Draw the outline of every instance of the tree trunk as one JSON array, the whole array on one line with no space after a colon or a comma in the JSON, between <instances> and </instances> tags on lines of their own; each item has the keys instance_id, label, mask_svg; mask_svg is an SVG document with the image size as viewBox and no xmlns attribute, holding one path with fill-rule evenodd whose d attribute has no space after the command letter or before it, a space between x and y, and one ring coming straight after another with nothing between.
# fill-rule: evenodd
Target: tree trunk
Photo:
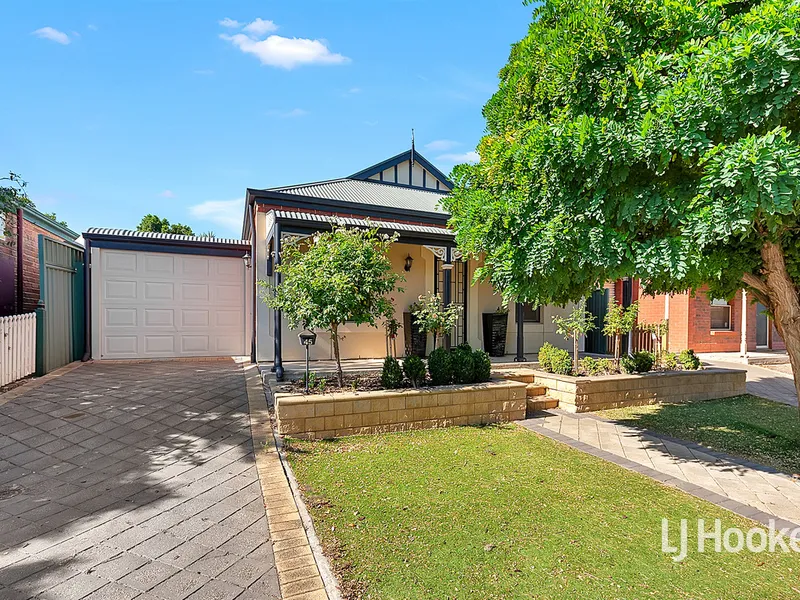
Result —
<instances>
[{"instance_id":1,"label":"tree trunk","mask_svg":"<svg viewBox=\"0 0 800 600\"><path fill-rule=\"evenodd\" d=\"M763 262L764 288L755 287L757 292L760 296L765 296L768 301L768 308L772 313L776 327L785 343L792 368L796 391L800 399L800 298L797 287L787 271L783 249L779 245L772 242L766 242L762 248L761 253ZM752 285L751 281L746 279L747 283Z\"/></svg>"},{"instance_id":2,"label":"tree trunk","mask_svg":"<svg viewBox=\"0 0 800 600\"><path fill-rule=\"evenodd\" d=\"M344 386L343 378L343 374L341 362L338 333L338 324L332 324L331 329L334 352L337 368L337 378L339 386L342 387Z\"/></svg>"},{"instance_id":3,"label":"tree trunk","mask_svg":"<svg viewBox=\"0 0 800 600\"><path fill-rule=\"evenodd\" d=\"M572 337L573 337L573 372L577 374L578 370L579 360L579 342L578 333L574 333Z\"/></svg>"},{"instance_id":4,"label":"tree trunk","mask_svg":"<svg viewBox=\"0 0 800 600\"><path fill-rule=\"evenodd\" d=\"M621 333L615 333L614 340L614 363L616 368L619 369L620 365L621 351Z\"/></svg>"}]
</instances>

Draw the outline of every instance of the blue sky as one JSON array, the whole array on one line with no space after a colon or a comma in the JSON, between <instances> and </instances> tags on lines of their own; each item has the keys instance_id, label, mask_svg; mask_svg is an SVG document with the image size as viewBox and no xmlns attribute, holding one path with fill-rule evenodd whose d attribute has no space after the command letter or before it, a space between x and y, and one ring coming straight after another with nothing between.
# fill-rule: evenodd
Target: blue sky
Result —
<instances>
[{"instance_id":1,"label":"blue sky","mask_svg":"<svg viewBox=\"0 0 800 600\"><path fill-rule=\"evenodd\" d=\"M243 190L345 176L409 148L411 127L416 129L417 149L446 172L472 152L484 129L481 108L496 87L497 71L505 64L511 44L525 35L532 11L519 0L493 2L410 1L382 2L224 2L178 0L58 1L5 3L0 24L0 67L7 89L0 99L0 172L15 171L29 181L29 193L41 211L54 212L78 232L92 226L134 228L144 214L151 212L202 231L239 236Z\"/></svg>"}]
</instances>

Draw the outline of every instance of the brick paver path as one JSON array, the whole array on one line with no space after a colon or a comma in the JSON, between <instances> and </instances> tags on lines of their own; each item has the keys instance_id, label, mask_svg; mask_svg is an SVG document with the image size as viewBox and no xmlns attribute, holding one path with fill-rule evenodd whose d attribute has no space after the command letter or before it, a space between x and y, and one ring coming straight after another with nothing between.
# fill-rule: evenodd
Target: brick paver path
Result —
<instances>
[{"instance_id":1,"label":"brick paver path","mask_svg":"<svg viewBox=\"0 0 800 600\"><path fill-rule=\"evenodd\" d=\"M585 414L571 414L556 409L539 413L521 423L527 428L562 441L574 441L573 446L626 466L622 461L630 461L633 469L691 492L696 495L759 520L772 515L800 525L800 484L787 475L767 468L710 451L697 445L665 436L660 436ZM726 499L733 501L726 506ZM750 506L750 511L741 509Z\"/></svg>"},{"instance_id":2,"label":"brick paver path","mask_svg":"<svg viewBox=\"0 0 800 600\"><path fill-rule=\"evenodd\" d=\"M725 368L746 369L747 373L747 393L786 404L797 406L798 401L793 379L791 375L772 370L756 365L748 365L737 363L729 363L717 360L704 360L704 363L714 366Z\"/></svg>"},{"instance_id":3,"label":"brick paver path","mask_svg":"<svg viewBox=\"0 0 800 600\"><path fill-rule=\"evenodd\" d=\"M131 364L89 363L0 406L0 599L34 598L47 600L97 600L268 599L280 597L262 494L254 462L244 377L233 361L135 363Z\"/></svg>"}]
</instances>

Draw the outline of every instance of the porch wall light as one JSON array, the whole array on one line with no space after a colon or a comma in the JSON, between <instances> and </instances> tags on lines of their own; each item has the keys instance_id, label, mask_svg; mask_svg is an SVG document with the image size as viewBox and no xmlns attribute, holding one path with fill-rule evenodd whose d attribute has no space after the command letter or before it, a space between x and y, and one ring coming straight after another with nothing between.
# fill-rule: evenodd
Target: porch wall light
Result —
<instances>
[{"instance_id":1,"label":"porch wall light","mask_svg":"<svg viewBox=\"0 0 800 600\"><path fill-rule=\"evenodd\" d=\"M409 254L406 258L405 260L404 269L408 273L411 269L413 261L413 259Z\"/></svg>"},{"instance_id":2,"label":"porch wall light","mask_svg":"<svg viewBox=\"0 0 800 600\"><path fill-rule=\"evenodd\" d=\"M250 269L251 267L251 256L249 252L246 252L244 256L242 258L244 262L245 268Z\"/></svg>"}]
</instances>

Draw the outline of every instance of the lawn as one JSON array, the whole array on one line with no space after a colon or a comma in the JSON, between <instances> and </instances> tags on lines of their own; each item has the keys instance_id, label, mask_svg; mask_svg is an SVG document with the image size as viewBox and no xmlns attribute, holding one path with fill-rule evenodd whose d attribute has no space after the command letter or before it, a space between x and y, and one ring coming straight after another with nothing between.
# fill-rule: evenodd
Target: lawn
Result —
<instances>
[{"instance_id":1,"label":"lawn","mask_svg":"<svg viewBox=\"0 0 800 600\"><path fill-rule=\"evenodd\" d=\"M661 551L661 517L672 521L722 518L723 527L752 528L753 523L695 498L512 425L482 427L466 427L348 438L326 442L288 441L289 459L303 490L319 536L349 598L389 599L644 598L693 598L697 599L798 598L800 581L796 554L735 554L697 553L696 543L685 560L678 564Z\"/></svg>"},{"instance_id":2,"label":"lawn","mask_svg":"<svg viewBox=\"0 0 800 600\"><path fill-rule=\"evenodd\" d=\"M596 414L631 425L702 444L712 449L731 454L790 473L800 473L800 418L797 408L749 395L732 398L676 404L669 404L632 407L602 411Z\"/></svg>"}]
</instances>

